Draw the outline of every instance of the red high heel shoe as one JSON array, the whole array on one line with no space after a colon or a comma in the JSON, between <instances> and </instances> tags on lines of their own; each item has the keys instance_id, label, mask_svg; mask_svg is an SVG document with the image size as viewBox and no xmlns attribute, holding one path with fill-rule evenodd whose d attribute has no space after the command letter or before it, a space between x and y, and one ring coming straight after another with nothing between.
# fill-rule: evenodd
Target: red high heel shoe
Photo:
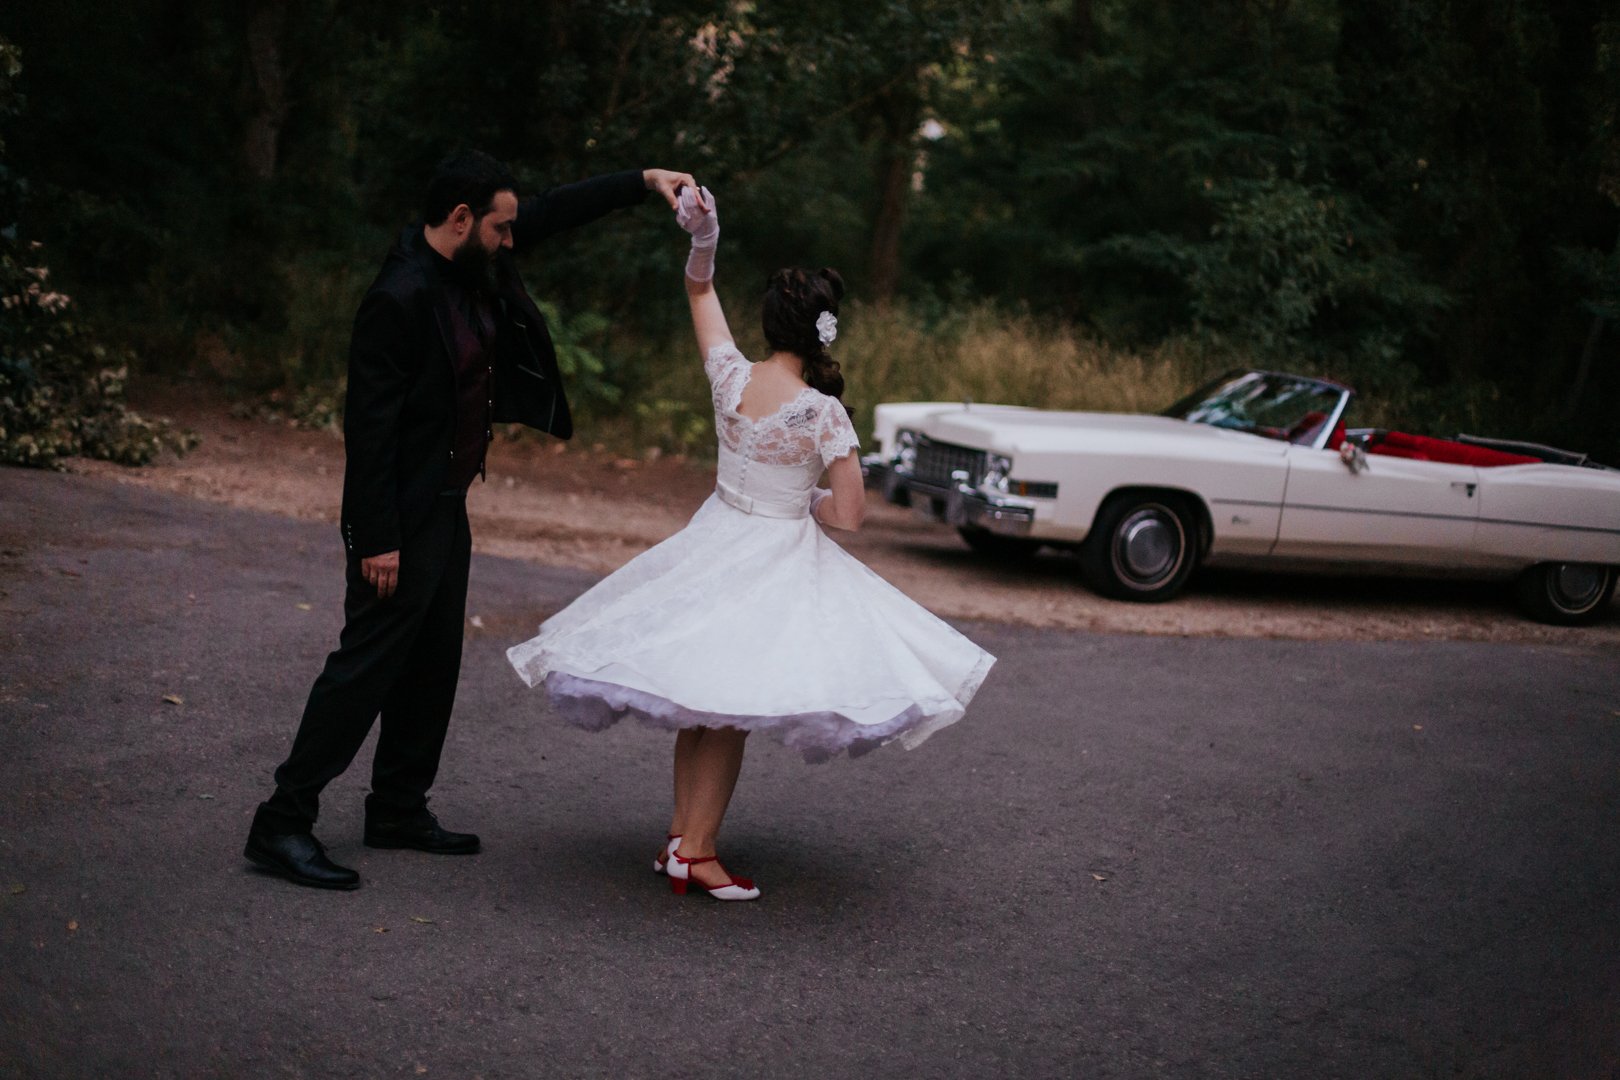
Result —
<instances>
[{"instance_id":1,"label":"red high heel shoe","mask_svg":"<svg viewBox=\"0 0 1620 1080\"><path fill-rule=\"evenodd\" d=\"M711 897L724 901L747 901L757 899L761 893L752 880L728 875L728 884L711 888L698 881L698 886L708 892ZM717 856L711 856L688 859L671 850L666 872L670 879L673 893L685 896L691 878L690 867L697 864L717 861Z\"/></svg>"},{"instance_id":2,"label":"red high heel shoe","mask_svg":"<svg viewBox=\"0 0 1620 1080\"><path fill-rule=\"evenodd\" d=\"M667 872L666 867L670 857L678 847L681 838L681 834L667 834L666 845L659 855L655 856L654 867L655 873L663 874Z\"/></svg>"}]
</instances>

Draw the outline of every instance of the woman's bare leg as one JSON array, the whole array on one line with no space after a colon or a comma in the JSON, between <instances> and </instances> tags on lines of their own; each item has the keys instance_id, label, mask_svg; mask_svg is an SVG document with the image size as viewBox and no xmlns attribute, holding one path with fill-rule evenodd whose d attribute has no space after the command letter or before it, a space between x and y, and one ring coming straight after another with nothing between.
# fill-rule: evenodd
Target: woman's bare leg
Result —
<instances>
[{"instance_id":1,"label":"woman's bare leg","mask_svg":"<svg viewBox=\"0 0 1620 1080\"><path fill-rule=\"evenodd\" d=\"M693 784L693 763L697 746L705 729L701 728L689 728L678 731L674 750L673 779L674 811L668 832L672 835L683 836L686 830L686 824L690 808L691 792Z\"/></svg>"},{"instance_id":2,"label":"woman's bare leg","mask_svg":"<svg viewBox=\"0 0 1620 1080\"><path fill-rule=\"evenodd\" d=\"M687 858L700 858L715 855L715 839L733 794L743 759L747 733L730 727L682 730L677 739L675 763L676 810L670 831L682 835L680 854ZM717 887L727 882L729 875L716 863L705 863L692 869L692 879Z\"/></svg>"}]
</instances>

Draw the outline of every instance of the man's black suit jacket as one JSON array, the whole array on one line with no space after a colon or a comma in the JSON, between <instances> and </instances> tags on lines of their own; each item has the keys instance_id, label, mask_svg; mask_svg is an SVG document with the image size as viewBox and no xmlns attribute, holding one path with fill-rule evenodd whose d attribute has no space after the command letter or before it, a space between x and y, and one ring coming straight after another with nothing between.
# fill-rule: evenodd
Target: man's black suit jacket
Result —
<instances>
[{"instance_id":1,"label":"man's black suit jacket","mask_svg":"<svg viewBox=\"0 0 1620 1080\"><path fill-rule=\"evenodd\" d=\"M425 519L444 486L455 435L456 384L448 301L435 256L418 225L405 229L361 303L352 333L344 423L346 454L341 527L350 555L361 558L397 550ZM547 324L507 259L502 259L495 305L497 325L493 382L493 420L519 422L567 440L572 434L572 421ZM515 253L549 236L639 202L647 194L640 170L595 177L521 201L512 232Z\"/></svg>"}]
</instances>

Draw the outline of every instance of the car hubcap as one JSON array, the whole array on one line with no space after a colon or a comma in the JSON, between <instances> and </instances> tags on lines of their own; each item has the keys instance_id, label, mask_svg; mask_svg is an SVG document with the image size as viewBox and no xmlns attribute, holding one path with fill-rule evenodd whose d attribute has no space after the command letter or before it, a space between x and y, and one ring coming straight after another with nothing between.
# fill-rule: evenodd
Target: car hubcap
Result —
<instances>
[{"instance_id":1,"label":"car hubcap","mask_svg":"<svg viewBox=\"0 0 1620 1080\"><path fill-rule=\"evenodd\" d=\"M1607 583L1607 568L1586 564L1560 564L1550 576L1552 599L1565 611L1578 613L1590 607L1600 599Z\"/></svg>"},{"instance_id":2,"label":"car hubcap","mask_svg":"<svg viewBox=\"0 0 1620 1080\"><path fill-rule=\"evenodd\" d=\"M1178 567L1182 556L1183 538L1179 520L1164 507L1149 506L1136 509L1122 521L1116 532L1115 563L1124 578L1136 585L1153 585L1172 575Z\"/></svg>"}]
</instances>

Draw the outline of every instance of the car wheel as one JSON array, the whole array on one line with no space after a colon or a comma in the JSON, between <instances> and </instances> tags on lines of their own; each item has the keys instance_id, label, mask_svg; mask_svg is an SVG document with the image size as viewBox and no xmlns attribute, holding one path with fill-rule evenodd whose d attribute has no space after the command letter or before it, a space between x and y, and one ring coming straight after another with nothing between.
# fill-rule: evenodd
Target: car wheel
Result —
<instances>
[{"instance_id":1,"label":"car wheel","mask_svg":"<svg viewBox=\"0 0 1620 1080\"><path fill-rule=\"evenodd\" d=\"M1601 616L1614 592L1616 584L1616 569L1612 566L1576 563L1542 563L1527 569L1518 579L1517 590L1519 601L1529 615L1536 620L1557 625L1579 625L1594 622Z\"/></svg>"},{"instance_id":2,"label":"car wheel","mask_svg":"<svg viewBox=\"0 0 1620 1080\"><path fill-rule=\"evenodd\" d=\"M1180 592L1189 578L1196 559L1196 535L1191 514L1181 500L1159 495L1139 495L1116 498L1103 505L1081 550L1082 569L1089 585L1097 592L1113 598L1146 602L1168 601Z\"/></svg>"},{"instance_id":3,"label":"car wheel","mask_svg":"<svg viewBox=\"0 0 1620 1080\"><path fill-rule=\"evenodd\" d=\"M1041 546L1039 541L1018 537L1004 536L981 528L958 528L959 534L966 544L979 554L999 559L1018 559L1034 555Z\"/></svg>"}]
</instances>

